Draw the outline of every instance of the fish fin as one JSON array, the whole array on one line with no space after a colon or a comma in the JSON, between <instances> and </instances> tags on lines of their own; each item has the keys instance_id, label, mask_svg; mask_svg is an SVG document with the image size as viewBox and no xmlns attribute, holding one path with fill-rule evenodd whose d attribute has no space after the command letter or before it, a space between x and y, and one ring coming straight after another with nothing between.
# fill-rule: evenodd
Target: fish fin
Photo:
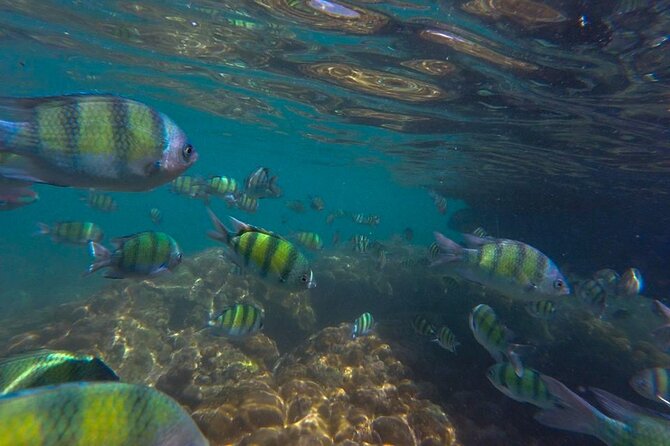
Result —
<instances>
[{"instance_id":1,"label":"fish fin","mask_svg":"<svg viewBox=\"0 0 670 446\"><path fill-rule=\"evenodd\" d=\"M531 351L535 349L533 346L521 344L512 344L510 343L505 353L506 356L513 367L514 367L515 373L518 377L522 377L524 370L522 362L521 357L522 356Z\"/></svg>"},{"instance_id":2,"label":"fish fin","mask_svg":"<svg viewBox=\"0 0 670 446\"><path fill-rule=\"evenodd\" d=\"M657 399L663 403L670 407L670 399L669 399L662 394L661 393L657 393L656 396Z\"/></svg>"},{"instance_id":3,"label":"fish fin","mask_svg":"<svg viewBox=\"0 0 670 446\"><path fill-rule=\"evenodd\" d=\"M440 257L430 265L432 266L444 263L455 262L463 259L464 252L464 248L442 234L438 232L433 232L435 239L440 249Z\"/></svg>"},{"instance_id":4,"label":"fish fin","mask_svg":"<svg viewBox=\"0 0 670 446\"><path fill-rule=\"evenodd\" d=\"M268 186L269 189L275 197L280 197L282 193L282 191L280 187L276 184L278 177L274 176L270 178Z\"/></svg>"},{"instance_id":5,"label":"fish fin","mask_svg":"<svg viewBox=\"0 0 670 446\"><path fill-rule=\"evenodd\" d=\"M161 169L161 162L159 161L150 161L144 166L143 171L143 172L147 177L152 176L158 173Z\"/></svg>"},{"instance_id":6,"label":"fish fin","mask_svg":"<svg viewBox=\"0 0 670 446\"><path fill-rule=\"evenodd\" d=\"M284 240L284 237L271 231L255 226L245 223L233 217L229 217L233 225L233 229L232 233L238 235L248 232L256 232L261 233Z\"/></svg>"},{"instance_id":7,"label":"fish fin","mask_svg":"<svg viewBox=\"0 0 670 446\"><path fill-rule=\"evenodd\" d=\"M659 314L663 316L669 323L670 321L670 308L666 306L661 302L658 300L654 300L655 307Z\"/></svg>"},{"instance_id":8,"label":"fish fin","mask_svg":"<svg viewBox=\"0 0 670 446\"><path fill-rule=\"evenodd\" d=\"M0 177L3 177L9 179L27 182L34 183L48 183L30 173L28 169L20 167L16 167L0 166Z\"/></svg>"},{"instance_id":9,"label":"fish fin","mask_svg":"<svg viewBox=\"0 0 670 446\"><path fill-rule=\"evenodd\" d=\"M597 437L598 428L605 415L600 412L586 401L572 391L559 381L549 376L542 375L541 379L546 384L550 394L559 400L558 404L551 408L542 410L536 414L534 418L543 425L559 429L586 434Z\"/></svg>"},{"instance_id":10,"label":"fish fin","mask_svg":"<svg viewBox=\"0 0 670 446\"><path fill-rule=\"evenodd\" d=\"M37 236L50 234L51 230L51 229L48 224L43 223L39 222L37 223L38 229L33 235Z\"/></svg>"},{"instance_id":11,"label":"fish fin","mask_svg":"<svg viewBox=\"0 0 670 446\"><path fill-rule=\"evenodd\" d=\"M215 230L208 231L208 236L225 244L229 244L231 237L231 233L212 211L210 207L206 206L206 209L210 218L215 228Z\"/></svg>"},{"instance_id":12,"label":"fish fin","mask_svg":"<svg viewBox=\"0 0 670 446\"><path fill-rule=\"evenodd\" d=\"M464 239L465 245L469 248L477 248L485 244L492 243L492 238L488 237L484 238L485 237L480 237L473 234L463 233L462 236Z\"/></svg>"},{"instance_id":13,"label":"fish fin","mask_svg":"<svg viewBox=\"0 0 670 446\"><path fill-rule=\"evenodd\" d=\"M108 249L101 245L90 240L88 246L90 255L94 258L94 262L90 265L88 269L84 274L88 275L102 268L110 265L111 257L111 253Z\"/></svg>"},{"instance_id":14,"label":"fish fin","mask_svg":"<svg viewBox=\"0 0 670 446\"><path fill-rule=\"evenodd\" d=\"M641 407L614 395L604 390L596 388L590 388L591 392L593 392L602 408L612 417L618 420L625 422L633 421L635 419L640 415L644 416L659 417L667 420L670 416L670 415L662 413Z\"/></svg>"},{"instance_id":15,"label":"fish fin","mask_svg":"<svg viewBox=\"0 0 670 446\"><path fill-rule=\"evenodd\" d=\"M135 236L133 235L127 235L125 236L117 237L109 241L117 249L123 246L125 242Z\"/></svg>"}]
</instances>

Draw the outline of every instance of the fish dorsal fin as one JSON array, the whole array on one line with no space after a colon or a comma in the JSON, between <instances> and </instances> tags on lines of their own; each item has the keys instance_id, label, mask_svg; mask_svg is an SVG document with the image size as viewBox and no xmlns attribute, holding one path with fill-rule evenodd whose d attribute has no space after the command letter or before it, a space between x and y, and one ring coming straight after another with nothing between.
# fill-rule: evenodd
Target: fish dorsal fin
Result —
<instances>
[{"instance_id":1,"label":"fish dorsal fin","mask_svg":"<svg viewBox=\"0 0 670 446\"><path fill-rule=\"evenodd\" d=\"M37 107L46 107L50 108L57 107L62 107L70 104L79 103L93 103L101 101L106 103L112 100L124 99L119 96L110 94L92 93L81 93L57 96L26 98L0 97L0 119L8 119L15 122L28 122L34 119L34 109Z\"/></svg>"},{"instance_id":2,"label":"fish dorsal fin","mask_svg":"<svg viewBox=\"0 0 670 446\"><path fill-rule=\"evenodd\" d=\"M596 388L589 388L595 395L602 408L613 417L621 421L626 422L632 421L640 415L649 417L660 418L666 421L670 420L670 415L658 412L638 406L632 403L614 395L604 390Z\"/></svg>"},{"instance_id":3,"label":"fish dorsal fin","mask_svg":"<svg viewBox=\"0 0 670 446\"><path fill-rule=\"evenodd\" d=\"M0 367L1 367L9 363L26 359L38 357L56 353L70 353L70 352L54 350L50 349L40 349L36 350L31 350L18 353L0 359Z\"/></svg>"},{"instance_id":4,"label":"fish dorsal fin","mask_svg":"<svg viewBox=\"0 0 670 446\"><path fill-rule=\"evenodd\" d=\"M111 244L117 249L121 248L128 240L134 237L134 235L125 235L127 236L123 236L115 238L111 240L110 241Z\"/></svg>"},{"instance_id":5,"label":"fish dorsal fin","mask_svg":"<svg viewBox=\"0 0 670 446\"><path fill-rule=\"evenodd\" d=\"M265 234L274 237L281 239L285 239L278 234L260 227L254 226L243 222L233 217L229 217L233 226L233 233L237 236L241 235L248 232L253 232Z\"/></svg>"},{"instance_id":6,"label":"fish dorsal fin","mask_svg":"<svg viewBox=\"0 0 670 446\"><path fill-rule=\"evenodd\" d=\"M670 308L668 307L658 300L655 300L654 303L659 314L666 319L666 321L670 323Z\"/></svg>"}]
</instances>

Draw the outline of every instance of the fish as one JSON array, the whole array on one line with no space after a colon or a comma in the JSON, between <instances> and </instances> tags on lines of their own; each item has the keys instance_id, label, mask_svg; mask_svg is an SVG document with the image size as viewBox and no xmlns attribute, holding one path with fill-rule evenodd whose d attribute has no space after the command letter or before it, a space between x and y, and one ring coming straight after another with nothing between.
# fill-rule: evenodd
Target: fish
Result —
<instances>
[{"instance_id":1,"label":"fish","mask_svg":"<svg viewBox=\"0 0 670 446\"><path fill-rule=\"evenodd\" d=\"M480 227L476 227L472 232L472 236L473 235L480 238L488 238L489 236L487 232L484 228Z\"/></svg>"},{"instance_id":2,"label":"fish","mask_svg":"<svg viewBox=\"0 0 670 446\"><path fill-rule=\"evenodd\" d=\"M207 190L207 193L217 196L224 197L231 195L235 196L239 190L239 185L236 179L224 176L213 176L205 182Z\"/></svg>"},{"instance_id":3,"label":"fish","mask_svg":"<svg viewBox=\"0 0 670 446\"><path fill-rule=\"evenodd\" d=\"M330 225L334 222L336 218L340 218L346 216L347 214L346 210L340 209L336 209L336 210L328 214L326 218L326 222L329 226Z\"/></svg>"},{"instance_id":4,"label":"fish","mask_svg":"<svg viewBox=\"0 0 670 446\"><path fill-rule=\"evenodd\" d=\"M577 295L583 304L587 306L598 318L602 317L607 307L608 295L604 285L599 280L589 279L580 284L577 291Z\"/></svg>"},{"instance_id":5,"label":"fish","mask_svg":"<svg viewBox=\"0 0 670 446\"><path fill-rule=\"evenodd\" d=\"M375 323L373 316L369 312L365 312L355 319L352 329L351 335L354 340L356 337L368 335L373 330Z\"/></svg>"},{"instance_id":6,"label":"fish","mask_svg":"<svg viewBox=\"0 0 670 446\"><path fill-rule=\"evenodd\" d=\"M414 317L412 321L412 327L414 332L422 336L430 337L435 336L437 332L435 326L423 315L419 314Z\"/></svg>"},{"instance_id":7,"label":"fish","mask_svg":"<svg viewBox=\"0 0 670 446\"><path fill-rule=\"evenodd\" d=\"M351 238L350 242L352 246L353 251L360 253L366 253L371 242L369 238L365 235L355 235Z\"/></svg>"},{"instance_id":8,"label":"fish","mask_svg":"<svg viewBox=\"0 0 670 446\"><path fill-rule=\"evenodd\" d=\"M112 95L90 94L76 94L60 96L32 98L0 98L0 153L12 153L21 156L23 161L12 166L0 166L0 175L8 178L60 186L125 191L143 191L155 188L176 178L197 161L198 154L184 132L167 116L140 102Z\"/></svg>"},{"instance_id":9,"label":"fish","mask_svg":"<svg viewBox=\"0 0 670 446\"><path fill-rule=\"evenodd\" d=\"M636 268L628 268L621 276L616 288L618 296L625 297L634 297L639 295L644 290L644 280L640 271Z\"/></svg>"},{"instance_id":10,"label":"fish","mask_svg":"<svg viewBox=\"0 0 670 446\"><path fill-rule=\"evenodd\" d=\"M156 225L160 225L162 221L162 213L159 209L154 207L150 209L149 214L151 221Z\"/></svg>"},{"instance_id":11,"label":"fish","mask_svg":"<svg viewBox=\"0 0 670 446\"><path fill-rule=\"evenodd\" d=\"M318 196L311 196L310 199L310 206L313 210L318 211L322 211L325 207L325 203L322 197Z\"/></svg>"},{"instance_id":12,"label":"fish","mask_svg":"<svg viewBox=\"0 0 670 446\"><path fill-rule=\"evenodd\" d=\"M16 446L63 446L86 445L125 446L141 445L146 446L163 446L174 445L205 446L209 444L187 412L173 399L165 394L148 386L113 382L74 382L28 389L0 397L0 444Z\"/></svg>"},{"instance_id":13,"label":"fish","mask_svg":"<svg viewBox=\"0 0 670 446\"><path fill-rule=\"evenodd\" d=\"M115 372L100 359L94 356L78 354L72 352L43 349L14 355L0 359L0 395L3 395L25 389L74 381L118 381L119 379Z\"/></svg>"},{"instance_id":14,"label":"fish","mask_svg":"<svg viewBox=\"0 0 670 446\"><path fill-rule=\"evenodd\" d=\"M340 233L339 231L335 231L332 237L331 241L331 245L334 247L338 245L340 241Z\"/></svg>"},{"instance_id":15,"label":"fish","mask_svg":"<svg viewBox=\"0 0 670 446\"><path fill-rule=\"evenodd\" d=\"M654 401L660 402L670 407L670 368L655 367L642 370L637 373L630 379L629 383L633 389L639 394L644 397Z\"/></svg>"},{"instance_id":16,"label":"fish","mask_svg":"<svg viewBox=\"0 0 670 446\"><path fill-rule=\"evenodd\" d=\"M264 323L264 310L256 305L244 303L237 303L226 307L215 317L208 321L208 327L211 333L218 336L241 337L252 335L262 330Z\"/></svg>"},{"instance_id":17,"label":"fish","mask_svg":"<svg viewBox=\"0 0 670 446\"><path fill-rule=\"evenodd\" d=\"M433 197L434 204L440 214L444 215L447 211L448 205L447 199L443 196L434 191L429 191L429 195L432 199Z\"/></svg>"},{"instance_id":18,"label":"fish","mask_svg":"<svg viewBox=\"0 0 670 446\"><path fill-rule=\"evenodd\" d=\"M306 209L305 210L305 206L301 200L293 200L286 203L286 207L292 211L298 213L304 213Z\"/></svg>"},{"instance_id":19,"label":"fish","mask_svg":"<svg viewBox=\"0 0 670 446\"><path fill-rule=\"evenodd\" d=\"M618 284L620 279L620 275L614 270L609 268L605 268L597 271L593 276L593 280L594 280L600 283L607 294L615 294L617 289Z\"/></svg>"},{"instance_id":20,"label":"fish","mask_svg":"<svg viewBox=\"0 0 670 446\"><path fill-rule=\"evenodd\" d=\"M207 197L208 188L206 183L201 178L188 175L183 175L176 178L171 182L170 191L179 195L184 195L193 198L203 199Z\"/></svg>"},{"instance_id":21,"label":"fish","mask_svg":"<svg viewBox=\"0 0 670 446\"><path fill-rule=\"evenodd\" d=\"M506 362L502 362L489 367L487 371L487 377L493 386L508 397L516 401L529 403L541 408L551 408L556 404L556 400L542 379L543 375L531 368L525 367L520 377L515 372L514 366Z\"/></svg>"},{"instance_id":22,"label":"fish","mask_svg":"<svg viewBox=\"0 0 670 446\"><path fill-rule=\"evenodd\" d=\"M293 235L299 244L306 248L314 251L318 251L322 249L324 244L322 239L320 235L316 233L312 232L298 232Z\"/></svg>"},{"instance_id":23,"label":"fish","mask_svg":"<svg viewBox=\"0 0 670 446\"><path fill-rule=\"evenodd\" d=\"M504 325L499 321L494 311L490 306L483 304L478 304L471 312L469 316L469 326L477 342L484 347L497 362L502 362L503 356L505 356L514 368L517 376L521 377L523 373L524 368L521 362L520 356L523 351L531 346L510 343L510 339L513 337L513 333Z\"/></svg>"},{"instance_id":24,"label":"fish","mask_svg":"<svg viewBox=\"0 0 670 446\"><path fill-rule=\"evenodd\" d=\"M382 271L386 266L388 262L388 254L386 250L384 249L379 249L377 253L377 270Z\"/></svg>"},{"instance_id":25,"label":"fish","mask_svg":"<svg viewBox=\"0 0 670 446\"><path fill-rule=\"evenodd\" d=\"M281 188L277 184L277 176L270 176L269 168L264 167L260 167L248 176L245 181L245 194L251 197L258 198L279 198L282 194Z\"/></svg>"},{"instance_id":26,"label":"fish","mask_svg":"<svg viewBox=\"0 0 670 446\"><path fill-rule=\"evenodd\" d=\"M98 243L103 239L104 234L102 229L96 223L81 221L64 221L55 223L51 226L44 223L38 223L38 231L35 235L50 235L52 240L59 243L65 243L79 245L86 245L92 241Z\"/></svg>"},{"instance_id":27,"label":"fish","mask_svg":"<svg viewBox=\"0 0 670 446\"><path fill-rule=\"evenodd\" d=\"M438 243L437 242L433 242L428 248L428 257L429 259L434 261L438 259L443 253Z\"/></svg>"},{"instance_id":28,"label":"fish","mask_svg":"<svg viewBox=\"0 0 670 446\"><path fill-rule=\"evenodd\" d=\"M651 334L654 339L654 341L659 348L665 352L670 352L670 309L658 300L654 300L654 305L656 310L665 320L664 324L654 329Z\"/></svg>"},{"instance_id":29,"label":"fish","mask_svg":"<svg viewBox=\"0 0 670 446\"><path fill-rule=\"evenodd\" d=\"M102 268L109 268L104 277L115 279L134 277L146 277L155 276L173 270L181 263L183 254L176 241L169 235L163 232L151 231L146 231L114 239L112 242L115 247L114 252L93 241L89 242L89 251L94 261L89 267L86 274L90 274Z\"/></svg>"},{"instance_id":30,"label":"fish","mask_svg":"<svg viewBox=\"0 0 670 446\"><path fill-rule=\"evenodd\" d=\"M527 302L524 307L529 314L534 317L540 319L545 320L549 320L554 318L556 313L556 307L553 301L549 300L543 300L537 301Z\"/></svg>"},{"instance_id":31,"label":"fish","mask_svg":"<svg viewBox=\"0 0 670 446\"><path fill-rule=\"evenodd\" d=\"M670 420L657 416L631 403L600 389L591 389L601 405L612 417L605 415L569 389L559 381L547 376L541 377L552 395L560 401L552 408L541 410L535 417L537 421L546 426L593 436L610 446L670 446Z\"/></svg>"},{"instance_id":32,"label":"fish","mask_svg":"<svg viewBox=\"0 0 670 446\"><path fill-rule=\"evenodd\" d=\"M453 353L455 353L457 345L460 345L452 331L446 326L442 326L437 332L436 338L433 340L436 342L443 348Z\"/></svg>"},{"instance_id":33,"label":"fish","mask_svg":"<svg viewBox=\"0 0 670 446\"><path fill-rule=\"evenodd\" d=\"M227 229L211 210L207 208L210 219L216 230L208 232L209 237L223 243L226 247L226 256L241 267L250 267L256 271L258 277L273 285L295 291L314 288L317 284L308 260L291 242L275 233L245 223L230 217L234 230Z\"/></svg>"},{"instance_id":34,"label":"fish","mask_svg":"<svg viewBox=\"0 0 670 446\"><path fill-rule=\"evenodd\" d=\"M359 213L352 215L352 219L355 223L364 225L375 226L379 224L381 220L381 217L377 215Z\"/></svg>"},{"instance_id":35,"label":"fish","mask_svg":"<svg viewBox=\"0 0 670 446\"><path fill-rule=\"evenodd\" d=\"M118 208L118 204L114 198L110 195L98 192L94 190L90 190L87 196L81 198L82 201L85 201L90 208L104 212L115 212Z\"/></svg>"},{"instance_id":36,"label":"fish","mask_svg":"<svg viewBox=\"0 0 670 446\"><path fill-rule=\"evenodd\" d=\"M538 250L522 242L504 239L484 239L468 234L462 234L470 248L463 247L435 231L434 236L442 252L441 256L431 265L448 264L457 275L493 289L508 297L529 300L541 300L570 295L570 288L565 278L553 261Z\"/></svg>"},{"instance_id":37,"label":"fish","mask_svg":"<svg viewBox=\"0 0 670 446\"><path fill-rule=\"evenodd\" d=\"M39 199L38 193L27 187L0 187L0 211L8 211L36 203Z\"/></svg>"},{"instance_id":38,"label":"fish","mask_svg":"<svg viewBox=\"0 0 670 446\"><path fill-rule=\"evenodd\" d=\"M247 193L242 193L234 199L233 203L234 203L235 207L245 212L250 213L255 213L258 208L258 201L255 197L245 194Z\"/></svg>"}]
</instances>

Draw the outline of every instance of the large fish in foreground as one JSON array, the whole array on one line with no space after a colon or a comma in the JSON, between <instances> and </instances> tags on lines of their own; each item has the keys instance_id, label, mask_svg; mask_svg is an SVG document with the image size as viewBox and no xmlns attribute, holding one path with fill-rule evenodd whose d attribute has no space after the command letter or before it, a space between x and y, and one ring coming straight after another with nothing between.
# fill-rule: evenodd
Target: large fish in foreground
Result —
<instances>
[{"instance_id":1,"label":"large fish in foreground","mask_svg":"<svg viewBox=\"0 0 670 446\"><path fill-rule=\"evenodd\" d=\"M530 300L540 300L548 298L569 295L570 291L567 281L554 263L538 250L522 242L504 239L482 238L467 234L462 234L469 248L465 248L435 231L434 235L440 251L433 265L447 263L457 275L496 290L509 297Z\"/></svg>"},{"instance_id":2,"label":"large fish in foreground","mask_svg":"<svg viewBox=\"0 0 670 446\"><path fill-rule=\"evenodd\" d=\"M63 351L46 350L41 350L13 355L0 360L0 395L9 393L29 388L75 381L118 381L118 376L99 358L89 355L84 355Z\"/></svg>"},{"instance_id":3,"label":"large fish in foreground","mask_svg":"<svg viewBox=\"0 0 670 446\"><path fill-rule=\"evenodd\" d=\"M208 214L215 227L215 231L207 232L210 237L223 243L227 246L227 256L240 267L250 267L255 270L260 277L273 285L277 285L295 291L316 286L316 282L308 260L292 243L280 236L267 230L249 225L233 218L230 219L234 226L234 230L228 230L208 207Z\"/></svg>"},{"instance_id":4,"label":"large fish in foreground","mask_svg":"<svg viewBox=\"0 0 670 446\"><path fill-rule=\"evenodd\" d=\"M181 174L197 160L198 155L182 130L167 116L140 102L111 95L80 94L74 95L38 98L0 98L0 153L12 153L20 156L22 160L0 167L0 176L11 179L52 184L60 186L87 187L110 190L129 191L141 191L151 189L170 181Z\"/></svg>"},{"instance_id":5,"label":"large fish in foreground","mask_svg":"<svg viewBox=\"0 0 670 446\"><path fill-rule=\"evenodd\" d=\"M541 411L534 417L537 421L549 427L587 434L596 437L609 446L670 446L670 419L637 406L600 389L592 389L600 404L611 417L599 411L554 378L543 376L543 380L552 395L561 402L552 408Z\"/></svg>"},{"instance_id":6,"label":"large fish in foreground","mask_svg":"<svg viewBox=\"0 0 670 446\"><path fill-rule=\"evenodd\" d=\"M81 383L77 382L36 388L10 394L0 398L0 446L64 446L87 445L123 446L204 446L209 444L188 413L172 398L150 387L120 383Z\"/></svg>"}]
</instances>

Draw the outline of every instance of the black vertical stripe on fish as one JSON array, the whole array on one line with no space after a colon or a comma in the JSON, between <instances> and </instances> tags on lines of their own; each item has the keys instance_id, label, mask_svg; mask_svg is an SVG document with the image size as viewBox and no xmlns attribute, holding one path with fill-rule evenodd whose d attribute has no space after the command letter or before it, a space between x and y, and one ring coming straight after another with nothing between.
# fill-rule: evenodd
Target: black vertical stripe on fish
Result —
<instances>
[{"instance_id":1,"label":"black vertical stripe on fish","mask_svg":"<svg viewBox=\"0 0 670 446\"><path fill-rule=\"evenodd\" d=\"M77 100L71 99L68 105L62 108L62 113L59 114L61 128L65 130L67 159L73 172L78 171L81 157L80 149L78 144L79 122L79 108Z\"/></svg>"},{"instance_id":2,"label":"black vertical stripe on fish","mask_svg":"<svg viewBox=\"0 0 670 446\"><path fill-rule=\"evenodd\" d=\"M155 264L157 260L157 256L159 245L159 241L160 241L155 232L149 232L150 254L148 258L148 265L142 265L145 267L151 264L151 267L155 267Z\"/></svg>"},{"instance_id":3,"label":"black vertical stripe on fish","mask_svg":"<svg viewBox=\"0 0 670 446\"><path fill-rule=\"evenodd\" d=\"M292 247L290 247L288 251L288 256L280 274L280 281L285 282L293 269L298 258L299 254L297 250Z\"/></svg>"},{"instance_id":4,"label":"black vertical stripe on fish","mask_svg":"<svg viewBox=\"0 0 670 446\"><path fill-rule=\"evenodd\" d=\"M497 273L499 265L502 259L502 255L503 247L501 243L495 243L494 248L494 252L492 264L489 270L489 276L493 277Z\"/></svg>"},{"instance_id":5,"label":"black vertical stripe on fish","mask_svg":"<svg viewBox=\"0 0 670 446\"><path fill-rule=\"evenodd\" d=\"M533 280L534 283L539 283L543 280L545 272L548 266L548 258L544 255L542 255L538 252L535 253L536 259L536 267L534 271L534 275Z\"/></svg>"},{"instance_id":6,"label":"black vertical stripe on fish","mask_svg":"<svg viewBox=\"0 0 670 446\"><path fill-rule=\"evenodd\" d=\"M152 141L156 141L160 146L159 148L161 151L166 148L164 146L166 141L169 141L169 135L166 134L167 130L165 126L165 123L160 114L152 108L148 108L152 119Z\"/></svg>"},{"instance_id":7,"label":"black vertical stripe on fish","mask_svg":"<svg viewBox=\"0 0 670 446\"><path fill-rule=\"evenodd\" d=\"M251 232L247 237L246 235L245 239L246 244L242 253L244 260L245 266L249 266L254 247L255 247L258 241L259 233L255 232Z\"/></svg>"},{"instance_id":8,"label":"black vertical stripe on fish","mask_svg":"<svg viewBox=\"0 0 670 446\"><path fill-rule=\"evenodd\" d=\"M511 277L518 279L522 279L524 273L523 269L528 255L528 247L524 244L518 244L518 257L514 264L514 268Z\"/></svg>"},{"instance_id":9,"label":"black vertical stripe on fish","mask_svg":"<svg viewBox=\"0 0 670 446\"><path fill-rule=\"evenodd\" d=\"M128 161L130 154L130 144L128 132L128 119L129 115L128 108L128 102L115 97L111 100L110 109L112 119L111 126L112 137L115 159L115 168L116 174L120 177L128 170Z\"/></svg>"},{"instance_id":10,"label":"black vertical stripe on fish","mask_svg":"<svg viewBox=\"0 0 670 446\"><path fill-rule=\"evenodd\" d=\"M270 244L267 247L261 268L260 273L261 277L266 277L267 275L273 259L280 244L280 240L274 237L269 237L268 243Z\"/></svg>"}]
</instances>

